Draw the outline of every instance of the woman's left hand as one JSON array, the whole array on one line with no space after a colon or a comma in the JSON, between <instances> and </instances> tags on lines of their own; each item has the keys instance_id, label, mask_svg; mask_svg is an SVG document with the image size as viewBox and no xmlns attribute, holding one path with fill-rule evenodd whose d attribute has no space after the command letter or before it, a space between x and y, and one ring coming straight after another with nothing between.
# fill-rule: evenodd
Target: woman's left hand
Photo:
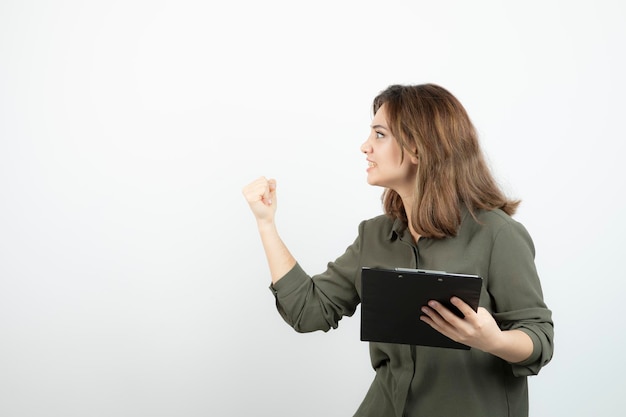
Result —
<instances>
[{"instance_id":1,"label":"woman's left hand","mask_svg":"<svg viewBox=\"0 0 626 417\"><path fill-rule=\"evenodd\" d=\"M486 352L492 352L498 345L502 332L492 315L484 307L479 307L477 313L466 303L457 297L452 297L450 301L453 305L459 309L464 316L463 318L459 317L439 302L435 301L430 301L427 306L421 307L424 314L419 318L428 324L436 330L446 336L455 341Z\"/></svg>"}]
</instances>

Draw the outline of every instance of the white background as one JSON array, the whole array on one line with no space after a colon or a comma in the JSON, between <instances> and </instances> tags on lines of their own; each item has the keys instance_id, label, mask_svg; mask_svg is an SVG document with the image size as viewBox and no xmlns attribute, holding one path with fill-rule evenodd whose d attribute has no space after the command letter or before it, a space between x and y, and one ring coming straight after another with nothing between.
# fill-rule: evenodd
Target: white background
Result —
<instances>
[{"instance_id":1,"label":"white background","mask_svg":"<svg viewBox=\"0 0 626 417\"><path fill-rule=\"evenodd\" d=\"M533 235L546 301L555 314L556 349L553 361L530 381L531 416L616 416L623 412L625 338L622 306L624 294L624 148L626 9L622 1L293 1L4 1L0 5L0 415L4 417L64 416L349 416L355 411L373 377L366 344L359 341L359 313L342 321L338 331L298 335L275 312L264 255L241 187L261 175L278 179L280 231L291 250L309 274L320 272L353 241L360 220L380 214L380 190L365 184L365 161L358 148L369 132L371 98L390 84L435 82L447 88L467 106L495 174L509 196L524 199L517 217Z\"/></svg>"}]
</instances>

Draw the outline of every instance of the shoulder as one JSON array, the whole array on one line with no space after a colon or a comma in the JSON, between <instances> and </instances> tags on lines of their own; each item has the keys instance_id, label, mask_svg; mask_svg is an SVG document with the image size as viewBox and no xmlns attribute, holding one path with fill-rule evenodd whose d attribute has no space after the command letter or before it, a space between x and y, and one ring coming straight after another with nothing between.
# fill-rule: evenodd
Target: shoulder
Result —
<instances>
[{"instance_id":1,"label":"shoulder","mask_svg":"<svg viewBox=\"0 0 626 417\"><path fill-rule=\"evenodd\" d=\"M364 220L361 222L369 227L380 227L387 228L391 229L393 227L395 220L384 214L383 214Z\"/></svg>"},{"instance_id":2,"label":"shoulder","mask_svg":"<svg viewBox=\"0 0 626 417\"><path fill-rule=\"evenodd\" d=\"M502 227L509 225L519 223L503 211L499 209L492 210L478 210L474 213L479 223L496 229Z\"/></svg>"},{"instance_id":3,"label":"shoulder","mask_svg":"<svg viewBox=\"0 0 626 417\"><path fill-rule=\"evenodd\" d=\"M499 209L493 210L478 210L475 212L476 220L472 219L471 215L467 215L466 222L473 224L470 228L480 233L484 233L490 235L491 239L495 240L499 237L506 237L510 238L514 236L528 241L532 241L524 225Z\"/></svg>"},{"instance_id":4,"label":"shoulder","mask_svg":"<svg viewBox=\"0 0 626 417\"><path fill-rule=\"evenodd\" d=\"M360 223L359 230L360 234L366 233L369 235L375 234L379 234L385 236L390 236L396 226L396 221L387 215L383 214L366 220L364 220Z\"/></svg>"}]
</instances>

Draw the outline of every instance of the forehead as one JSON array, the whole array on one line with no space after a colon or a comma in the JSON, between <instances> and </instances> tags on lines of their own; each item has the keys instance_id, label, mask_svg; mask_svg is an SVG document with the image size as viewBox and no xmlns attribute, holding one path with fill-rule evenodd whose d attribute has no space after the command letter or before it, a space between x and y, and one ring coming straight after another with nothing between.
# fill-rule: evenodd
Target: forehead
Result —
<instances>
[{"instance_id":1,"label":"forehead","mask_svg":"<svg viewBox=\"0 0 626 417\"><path fill-rule=\"evenodd\" d=\"M374 117L372 122L372 126L387 126L387 121L386 104L383 104L377 111Z\"/></svg>"}]
</instances>

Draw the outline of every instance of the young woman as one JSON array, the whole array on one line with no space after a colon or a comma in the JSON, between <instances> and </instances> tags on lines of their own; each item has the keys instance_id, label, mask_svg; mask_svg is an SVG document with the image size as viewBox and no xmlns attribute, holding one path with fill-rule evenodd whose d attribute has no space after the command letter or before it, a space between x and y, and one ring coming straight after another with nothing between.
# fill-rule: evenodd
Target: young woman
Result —
<instances>
[{"instance_id":1,"label":"young woman","mask_svg":"<svg viewBox=\"0 0 626 417\"><path fill-rule=\"evenodd\" d=\"M546 307L534 262L534 246L525 228L511 217L519 203L506 198L496 184L484 160L474 128L463 106L451 93L436 84L410 86L393 85L379 94L373 101L374 116L370 135L360 148L368 160L367 179L369 184L383 187L384 215L361 222L358 235L353 244L322 273L311 277L303 271L282 241L275 226L276 182L262 177L243 188L243 192L255 217L268 262L278 309L283 318L298 332L335 329L343 315L352 315L360 301L360 272L362 267L393 268L418 268L479 275L484 279L480 305L477 312L455 296L450 301L465 315L462 319L434 300L423 307L421 319L441 333L472 348L464 350L370 342L371 363L377 374L355 416L391 417L432 416L496 417L528 415L527 376L536 374L551 359L553 351L553 326L550 310Z\"/></svg>"}]
</instances>

